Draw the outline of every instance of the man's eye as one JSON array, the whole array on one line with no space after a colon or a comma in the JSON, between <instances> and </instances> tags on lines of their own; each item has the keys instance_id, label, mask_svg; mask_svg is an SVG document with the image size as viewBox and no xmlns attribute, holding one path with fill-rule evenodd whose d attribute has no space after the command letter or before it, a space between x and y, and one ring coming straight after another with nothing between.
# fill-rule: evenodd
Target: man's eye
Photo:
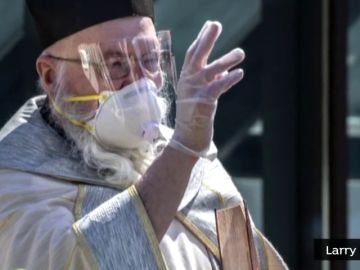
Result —
<instances>
[{"instance_id":1,"label":"man's eye","mask_svg":"<svg viewBox=\"0 0 360 270\"><path fill-rule=\"evenodd\" d=\"M157 64L158 63L158 59L156 58L151 58L143 60L143 63L148 64Z\"/></svg>"},{"instance_id":2,"label":"man's eye","mask_svg":"<svg viewBox=\"0 0 360 270\"><path fill-rule=\"evenodd\" d=\"M128 74L129 70L129 65L124 61L120 59L113 59L109 61L108 60L107 64L110 74L112 77L116 77L117 78L122 77Z\"/></svg>"},{"instance_id":3,"label":"man's eye","mask_svg":"<svg viewBox=\"0 0 360 270\"><path fill-rule=\"evenodd\" d=\"M115 61L117 62L113 62L111 65L111 68L121 68L125 65L121 62L119 61Z\"/></svg>"},{"instance_id":4,"label":"man's eye","mask_svg":"<svg viewBox=\"0 0 360 270\"><path fill-rule=\"evenodd\" d=\"M116 58L111 58L106 61L108 67L122 66L120 65L122 65L124 61L122 59Z\"/></svg>"},{"instance_id":5,"label":"man's eye","mask_svg":"<svg viewBox=\"0 0 360 270\"><path fill-rule=\"evenodd\" d=\"M156 54L150 54L152 55L148 55L144 57L143 57L141 61L145 68L151 71L157 71L159 67L159 56Z\"/></svg>"}]
</instances>

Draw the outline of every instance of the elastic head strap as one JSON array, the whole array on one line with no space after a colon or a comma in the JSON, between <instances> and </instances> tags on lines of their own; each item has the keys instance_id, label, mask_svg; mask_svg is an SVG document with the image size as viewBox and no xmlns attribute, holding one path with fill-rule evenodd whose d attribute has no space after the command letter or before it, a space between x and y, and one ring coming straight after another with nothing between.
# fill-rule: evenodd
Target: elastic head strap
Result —
<instances>
[{"instance_id":1,"label":"elastic head strap","mask_svg":"<svg viewBox=\"0 0 360 270\"><path fill-rule=\"evenodd\" d=\"M62 111L57 105L53 104L54 107L57 113L58 113L69 121L74 125L85 129L91 133L93 133L95 130L95 128L88 123L83 121L78 120L68 116L64 113Z\"/></svg>"},{"instance_id":2,"label":"elastic head strap","mask_svg":"<svg viewBox=\"0 0 360 270\"><path fill-rule=\"evenodd\" d=\"M66 99L66 102L80 102L93 101L104 100L108 99L108 97L100 94L101 95L97 95L79 96L74 96Z\"/></svg>"}]
</instances>

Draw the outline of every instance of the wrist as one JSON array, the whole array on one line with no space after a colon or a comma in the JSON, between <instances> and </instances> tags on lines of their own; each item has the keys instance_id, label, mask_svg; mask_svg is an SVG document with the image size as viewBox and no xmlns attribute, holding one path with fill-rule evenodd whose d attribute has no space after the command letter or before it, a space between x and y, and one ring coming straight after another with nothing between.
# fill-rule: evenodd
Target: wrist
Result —
<instances>
[{"instance_id":1,"label":"wrist","mask_svg":"<svg viewBox=\"0 0 360 270\"><path fill-rule=\"evenodd\" d=\"M201 157L204 158L208 158L207 154L209 150L210 147L200 148L203 150L198 150L191 148L184 144L180 141L177 140L173 137L170 141L168 145L170 147L188 155L199 158Z\"/></svg>"},{"instance_id":2,"label":"wrist","mask_svg":"<svg viewBox=\"0 0 360 270\"><path fill-rule=\"evenodd\" d=\"M189 129L183 128L179 128L176 126L172 137L169 144L174 144L174 148L177 145L186 149L190 149L193 152L198 153L202 153L206 152L209 148L212 140L212 127L206 127L205 130L201 128L196 128Z\"/></svg>"},{"instance_id":3,"label":"wrist","mask_svg":"<svg viewBox=\"0 0 360 270\"><path fill-rule=\"evenodd\" d=\"M164 149L163 154L166 155L167 158L172 158L177 162L181 162L181 164L190 164L192 167L199 159L201 157L190 152L184 151L176 147L174 147L174 145L169 143Z\"/></svg>"}]
</instances>

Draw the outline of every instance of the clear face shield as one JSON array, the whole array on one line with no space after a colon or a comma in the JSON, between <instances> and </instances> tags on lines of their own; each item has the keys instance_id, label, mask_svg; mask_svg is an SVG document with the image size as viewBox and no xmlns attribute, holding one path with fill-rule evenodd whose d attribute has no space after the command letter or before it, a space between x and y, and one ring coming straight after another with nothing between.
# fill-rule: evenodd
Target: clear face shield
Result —
<instances>
[{"instance_id":1,"label":"clear face shield","mask_svg":"<svg viewBox=\"0 0 360 270\"><path fill-rule=\"evenodd\" d=\"M160 135L160 124L166 124L166 117L168 110L168 99L176 84L176 69L171 47L171 36L169 31L161 31L155 36L142 36L131 39L124 39L117 41L102 43L82 44L78 47L78 51L84 78L86 94L76 95L69 95L62 98L58 111L75 125L85 128L97 139L99 143L107 147L113 147L129 149L140 147L148 143L153 143Z\"/></svg>"}]
</instances>

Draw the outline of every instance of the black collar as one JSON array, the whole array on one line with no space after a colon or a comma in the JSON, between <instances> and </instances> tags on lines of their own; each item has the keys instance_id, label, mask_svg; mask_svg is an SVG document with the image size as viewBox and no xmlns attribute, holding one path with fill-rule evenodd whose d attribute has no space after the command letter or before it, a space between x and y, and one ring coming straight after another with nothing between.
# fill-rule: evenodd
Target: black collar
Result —
<instances>
[{"instance_id":1,"label":"black collar","mask_svg":"<svg viewBox=\"0 0 360 270\"><path fill-rule=\"evenodd\" d=\"M51 110L49 104L49 100L47 96L43 104L40 109L40 113L44 121L52 128L62 137L67 140L67 137L64 130L57 122L54 118L51 112Z\"/></svg>"}]
</instances>

